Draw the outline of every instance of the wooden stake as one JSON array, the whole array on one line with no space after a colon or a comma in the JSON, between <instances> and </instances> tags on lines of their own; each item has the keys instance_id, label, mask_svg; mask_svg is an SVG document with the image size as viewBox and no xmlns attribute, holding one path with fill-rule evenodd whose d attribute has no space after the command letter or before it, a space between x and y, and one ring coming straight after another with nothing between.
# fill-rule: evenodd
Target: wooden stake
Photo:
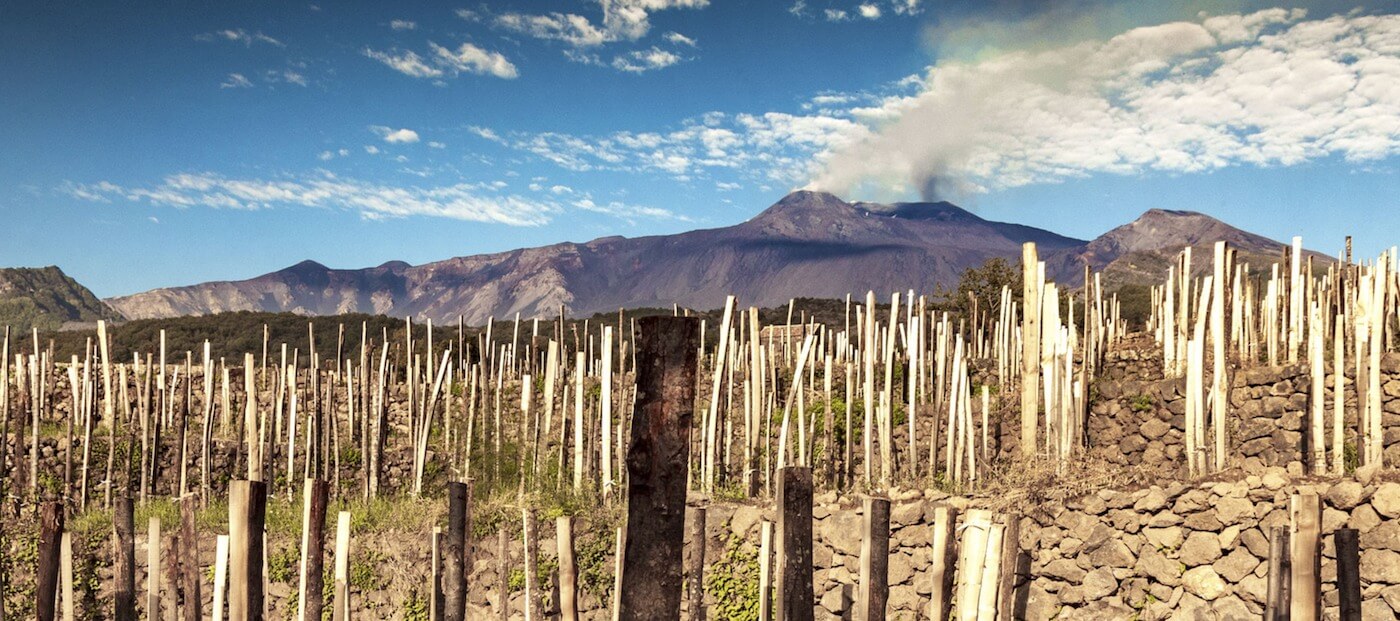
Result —
<instances>
[{"instance_id":1,"label":"wooden stake","mask_svg":"<svg viewBox=\"0 0 1400 621\"><path fill-rule=\"evenodd\" d=\"M638 321L641 335L637 355L637 400L632 427L632 441L628 456L628 531L620 619L678 619L682 587L681 569L689 439L695 401L699 320L694 318L644 317Z\"/></svg>"},{"instance_id":2,"label":"wooden stake","mask_svg":"<svg viewBox=\"0 0 1400 621\"><path fill-rule=\"evenodd\" d=\"M324 604L324 575L323 571L325 526L329 486L326 481L317 479L305 479L303 494L303 520L302 529L299 602L299 621L321 621Z\"/></svg>"},{"instance_id":3,"label":"wooden stake","mask_svg":"<svg viewBox=\"0 0 1400 621\"><path fill-rule=\"evenodd\" d=\"M134 513L132 500L128 497L120 497L115 500L113 515L113 536L114 542L113 565L114 587L113 601L115 621L136 621L135 580L135 562Z\"/></svg>"},{"instance_id":4,"label":"wooden stake","mask_svg":"<svg viewBox=\"0 0 1400 621\"><path fill-rule=\"evenodd\" d=\"M944 505L935 508L934 521L932 536L932 555L930 575L931 589L929 616L933 621L947 621L953 598L953 584L955 575L956 547L956 528L958 512L956 508Z\"/></svg>"},{"instance_id":5,"label":"wooden stake","mask_svg":"<svg viewBox=\"0 0 1400 621\"><path fill-rule=\"evenodd\" d=\"M1290 562L1291 570L1289 609L1291 621L1314 621L1320 617L1320 565L1321 561L1320 540L1321 507L1319 498L1315 493L1293 494L1290 504L1291 529L1290 536Z\"/></svg>"},{"instance_id":6,"label":"wooden stake","mask_svg":"<svg viewBox=\"0 0 1400 621\"><path fill-rule=\"evenodd\" d=\"M573 518L569 516L559 516L556 520L556 539L559 579L559 595L560 617L562 621L578 621L579 617L577 598L577 575L573 534Z\"/></svg>"},{"instance_id":7,"label":"wooden stake","mask_svg":"<svg viewBox=\"0 0 1400 621\"><path fill-rule=\"evenodd\" d=\"M856 618L863 621L879 621L885 619L889 588L888 581L890 500L883 498L865 497L863 509L863 535L860 560L860 579L856 613Z\"/></svg>"},{"instance_id":8,"label":"wooden stake","mask_svg":"<svg viewBox=\"0 0 1400 621\"><path fill-rule=\"evenodd\" d=\"M686 563L687 618L691 621L704 621L706 617L704 606L704 590L703 581L705 561L706 535L706 517L707 511L705 507L691 507L687 513L686 531L690 543Z\"/></svg>"},{"instance_id":9,"label":"wooden stake","mask_svg":"<svg viewBox=\"0 0 1400 621\"><path fill-rule=\"evenodd\" d=\"M775 502L778 516L777 531L777 595L776 621L811 621L814 613L812 527L812 476L810 468L789 466L778 471L778 484Z\"/></svg>"},{"instance_id":10,"label":"wooden stake","mask_svg":"<svg viewBox=\"0 0 1400 621\"><path fill-rule=\"evenodd\" d=\"M350 621L350 593L348 579L350 548L350 523L351 515L349 511L341 511L338 515L335 544L334 587L334 600L332 616L333 621Z\"/></svg>"}]
</instances>

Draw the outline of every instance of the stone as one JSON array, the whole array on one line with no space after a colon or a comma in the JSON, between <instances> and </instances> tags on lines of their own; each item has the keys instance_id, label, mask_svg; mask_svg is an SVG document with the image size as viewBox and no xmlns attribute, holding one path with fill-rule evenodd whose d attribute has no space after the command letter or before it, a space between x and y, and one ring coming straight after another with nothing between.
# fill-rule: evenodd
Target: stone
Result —
<instances>
[{"instance_id":1,"label":"stone","mask_svg":"<svg viewBox=\"0 0 1400 621\"><path fill-rule=\"evenodd\" d=\"M1135 562L1134 556L1126 544L1119 540L1114 539L1106 542L1097 549L1090 555L1090 559L1093 564L1101 568L1125 568L1132 567Z\"/></svg>"},{"instance_id":2,"label":"stone","mask_svg":"<svg viewBox=\"0 0 1400 621\"><path fill-rule=\"evenodd\" d=\"M1220 530L1223 526L1220 521L1214 514L1207 512L1199 512L1189 516L1183 521L1184 526L1192 530L1216 532Z\"/></svg>"},{"instance_id":3,"label":"stone","mask_svg":"<svg viewBox=\"0 0 1400 621\"><path fill-rule=\"evenodd\" d=\"M1221 577L1232 583L1237 583L1245 576L1251 573L1261 562L1243 548L1237 548L1229 554L1211 565Z\"/></svg>"},{"instance_id":4,"label":"stone","mask_svg":"<svg viewBox=\"0 0 1400 621\"><path fill-rule=\"evenodd\" d=\"M759 508L745 505L742 505L736 508L729 522L731 532L741 537L746 537L754 525L758 523L762 515Z\"/></svg>"},{"instance_id":5,"label":"stone","mask_svg":"<svg viewBox=\"0 0 1400 621\"><path fill-rule=\"evenodd\" d=\"M1378 549L1369 549L1363 551L1360 556L1360 577L1363 582L1376 582L1388 584L1400 584L1400 553L1392 550Z\"/></svg>"},{"instance_id":6,"label":"stone","mask_svg":"<svg viewBox=\"0 0 1400 621\"><path fill-rule=\"evenodd\" d=\"M1396 613L1386 602L1376 599L1362 601L1362 621L1393 621L1397 618Z\"/></svg>"},{"instance_id":7,"label":"stone","mask_svg":"<svg viewBox=\"0 0 1400 621\"><path fill-rule=\"evenodd\" d=\"M1257 616L1251 613L1247 605L1239 597L1232 595L1228 595L1217 600L1212 604L1211 609L1215 614L1217 619L1246 619Z\"/></svg>"},{"instance_id":8,"label":"stone","mask_svg":"<svg viewBox=\"0 0 1400 621\"><path fill-rule=\"evenodd\" d=\"M1359 482L1348 480L1344 480L1331 486L1324 496L1325 500L1334 508L1344 511L1348 511L1360 504L1364 499L1364 488Z\"/></svg>"},{"instance_id":9,"label":"stone","mask_svg":"<svg viewBox=\"0 0 1400 621\"><path fill-rule=\"evenodd\" d=\"M1110 570L1106 568L1100 568L1089 572L1085 576L1080 586L1082 595L1085 601L1094 601L1105 597L1117 591L1118 583L1114 578Z\"/></svg>"},{"instance_id":10,"label":"stone","mask_svg":"<svg viewBox=\"0 0 1400 621\"><path fill-rule=\"evenodd\" d=\"M1156 548L1176 549L1180 547L1184 540L1183 528L1176 526L1170 526L1161 528L1148 528L1144 529L1143 534L1147 541Z\"/></svg>"},{"instance_id":11,"label":"stone","mask_svg":"<svg viewBox=\"0 0 1400 621\"><path fill-rule=\"evenodd\" d=\"M1218 536L1212 533L1204 532L1193 532L1186 539L1179 551L1179 560L1188 567L1195 567L1213 563L1221 557L1221 548Z\"/></svg>"},{"instance_id":12,"label":"stone","mask_svg":"<svg viewBox=\"0 0 1400 621\"><path fill-rule=\"evenodd\" d=\"M1289 483L1289 478L1283 473L1281 469L1271 469L1262 475L1261 480L1262 484L1269 490L1279 490Z\"/></svg>"},{"instance_id":13,"label":"stone","mask_svg":"<svg viewBox=\"0 0 1400 621\"><path fill-rule=\"evenodd\" d=\"M1359 544L1362 549L1387 549L1400 552L1400 520L1387 520L1359 537Z\"/></svg>"},{"instance_id":14,"label":"stone","mask_svg":"<svg viewBox=\"0 0 1400 621\"><path fill-rule=\"evenodd\" d=\"M1387 518L1395 518L1400 517L1400 483L1387 482L1381 484L1371 498L1371 504L1378 514Z\"/></svg>"},{"instance_id":15,"label":"stone","mask_svg":"<svg viewBox=\"0 0 1400 621\"><path fill-rule=\"evenodd\" d=\"M1156 512L1166 507L1168 499L1162 490L1154 487L1148 490L1146 494L1133 505L1133 509L1140 512Z\"/></svg>"},{"instance_id":16,"label":"stone","mask_svg":"<svg viewBox=\"0 0 1400 621\"><path fill-rule=\"evenodd\" d=\"M1163 511L1156 514L1145 524L1150 527L1166 527L1179 525L1183 523L1183 519L1176 514L1170 511Z\"/></svg>"},{"instance_id":17,"label":"stone","mask_svg":"<svg viewBox=\"0 0 1400 621\"><path fill-rule=\"evenodd\" d=\"M1400 613L1400 585L1393 585L1380 591L1380 596L1396 613Z\"/></svg>"},{"instance_id":18,"label":"stone","mask_svg":"<svg viewBox=\"0 0 1400 621\"><path fill-rule=\"evenodd\" d=\"M1085 496L1082 510L1087 514L1092 515L1102 515L1107 509L1107 505L1103 499L1096 495Z\"/></svg>"},{"instance_id":19,"label":"stone","mask_svg":"<svg viewBox=\"0 0 1400 621\"><path fill-rule=\"evenodd\" d=\"M1084 579L1086 571L1078 566L1074 561L1066 559L1057 559L1046 564L1045 567L1038 573L1071 583L1077 583Z\"/></svg>"},{"instance_id":20,"label":"stone","mask_svg":"<svg viewBox=\"0 0 1400 621\"><path fill-rule=\"evenodd\" d=\"M1215 505L1217 519L1225 526L1243 523L1245 519L1254 517L1254 504L1245 498L1223 497Z\"/></svg>"},{"instance_id":21,"label":"stone","mask_svg":"<svg viewBox=\"0 0 1400 621\"><path fill-rule=\"evenodd\" d=\"M1353 509L1347 522L1347 526L1357 530L1363 534L1378 526L1382 521L1374 509L1370 504L1362 504Z\"/></svg>"},{"instance_id":22,"label":"stone","mask_svg":"<svg viewBox=\"0 0 1400 621\"><path fill-rule=\"evenodd\" d=\"M1146 438L1151 440L1160 438L1170 430L1170 425L1166 422L1155 419L1150 419L1143 423L1140 429L1140 433Z\"/></svg>"},{"instance_id":23,"label":"stone","mask_svg":"<svg viewBox=\"0 0 1400 621\"><path fill-rule=\"evenodd\" d=\"M1268 557L1270 545L1266 536L1258 529L1249 529L1241 532L1240 539L1246 549L1253 555L1257 557Z\"/></svg>"},{"instance_id":24,"label":"stone","mask_svg":"<svg viewBox=\"0 0 1400 621\"><path fill-rule=\"evenodd\" d=\"M910 555L902 553L893 553L889 555L888 564L888 580L887 584L892 587L906 583L912 578L914 571Z\"/></svg>"},{"instance_id":25,"label":"stone","mask_svg":"<svg viewBox=\"0 0 1400 621\"><path fill-rule=\"evenodd\" d=\"M900 527L921 523L924 515L924 508L922 502L905 502L893 506L890 513L891 524Z\"/></svg>"},{"instance_id":26,"label":"stone","mask_svg":"<svg viewBox=\"0 0 1400 621\"><path fill-rule=\"evenodd\" d=\"M847 599L841 585L827 591L821 598L819 602L820 606L831 613L838 615L847 611L850 603Z\"/></svg>"},{"instance_id":27,"label":"stone","mask_svg":"<svg viewBox=\"0 0 1400 621\"><path fill-rule=\"evenodd\" d=\"M1369 485L1374 479L1375 475L1379 473L1381 467L1381 463L1377 462L1356 467L1355 476L1356 480L1363 485Z\"/></svg>"},{"instance_id":28,"label":"stone","mask_svg":"<svg viewBox=\"0 0 1400 621\"><path fill-rule=\"evenodd\" d=\"M1267 579L1262 576L1251 574L1241 579L1235 586L1235 593L1241 596L1247 601L1257 604L1261 604L1265 603L1267 596Z\"/></svg>"},{"instance_id":29,"label":"stone","mask_svg":"<svg viewBox=\"0 0 1400 621\"><path fill-rule=\"evenodd\" d=\"M1180 562L1169 558L1154 550L1149 550L1140 555L1136 568L1138 572L1151 578L1162 585L1175 587L1180 584L1182 572L1182 566Z\"/></svg>"},{"instance_id":30,"label":"stone","mask_svg":"<svg viewBox=\"0 0 1400 621\"><path fill-rule=\"evenodd\" d=\"M1187 570L1182 577L1182 585L1187 592L1204 600L1211 601L1221 596L1226 590L1226 584L1211 566L1201 566Z\"/></svg>"}]
</instances>

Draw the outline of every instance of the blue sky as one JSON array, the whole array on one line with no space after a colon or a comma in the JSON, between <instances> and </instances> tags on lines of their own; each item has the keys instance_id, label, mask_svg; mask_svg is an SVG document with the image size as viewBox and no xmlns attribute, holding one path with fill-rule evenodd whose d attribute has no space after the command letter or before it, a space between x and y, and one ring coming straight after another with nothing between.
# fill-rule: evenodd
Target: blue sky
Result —
<instances>
[{"instance_id":1,"label":"blue sky","mask_svg":"<svg viewBox=\"0 0 1400 621\"><path fill-rule=\"evenodd\" d=\"M1153 207L1200 210L1277 239L1301 233L1310 247L1333 253L1349 233L1365 255L1400 241L1397 169L1400 157L1400 8L1394 4L1210 2L1162 3L882 0L612 0L608 2L302 3L88 3L23 1L0 7L0 215L7 224L0 265L59 265L102 297L207 280L247 278L310 258L335 267L362 267L396 259L419 263L462 255L606 236L657 234L740 223L795 188L812 187L867 201L947 198L989 218L1021 222L1088 239Z\"/></svg>"}]
</instances>

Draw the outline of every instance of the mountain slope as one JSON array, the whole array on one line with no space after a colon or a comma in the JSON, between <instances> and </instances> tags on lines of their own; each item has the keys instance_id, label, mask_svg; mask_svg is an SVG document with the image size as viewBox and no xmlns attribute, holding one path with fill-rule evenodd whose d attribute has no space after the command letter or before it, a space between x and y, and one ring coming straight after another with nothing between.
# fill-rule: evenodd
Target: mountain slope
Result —
<instances>
[{"instance_id":1,"label":"mountain slope","mask_svg":"<svg viewBox=\"0 0 1400 621\"><path fill-rule=\"evenodd\" d=\"M66 324L95 322L100 319L112 320L121 319L119 315L100 300L88 289L74 280L56 266L38 268L0 268L0 330L7 326L15 333L23 333L35 328L42 330L56 330Z\"/></svg>"},{"instance_id":2,"label":"mountain slope","mask_svg":"<svg viewBox=\"0 0 1400 621\"><path fill-rule=\"evenodd\" d=\"M290 311L315 315L357 311L455 321L459 314L473 324L491 317L554 315L562 305L570 314L584 314L624 307L681 305L704 308L721 305L726 295L735 294L747 305L779 305L796 296L835 297L871 290L879 292L913 289L925 292L955 284L962 271L994 257L1016 257L1023 241L1035 241L1048 251L1081 248L1085 242L1026 226L988 221L949 203L851 204L829 194L805 191L792 193L753 219L730 227L637 238L607 237L584 243L572 243L455 258L413 267L398 262L361 270L335 270L307 262L246 281L218 282L152 291L108 300L112 306L133 319L245 310Z\"/></svg>"},{"instance_id":3,"label":"mountain slope","mask_svg":"<svg viewBox=\"0 0 1400 621\"><path fill-rule=\"evenodd\" d=\"M1075 287L1082 285L1084 264L1101 273L1105 289L1111 291L1127 284L1157 284L1175 264L1177 254L1186 246L1192 247L1192 273L1198 276L1211 271L1215 242L1224 241L1236 251L1238 259L1259 268L1281 260L1289 246L1280 242L1242 230L1205 214L1189 211L1151 209L1135 220L1106 232L1080 248L1042 254L1047 264L1047 278ZM1326 261L1331 258L1308 250L1305 255Z\"/></svg>"}]
</instances>

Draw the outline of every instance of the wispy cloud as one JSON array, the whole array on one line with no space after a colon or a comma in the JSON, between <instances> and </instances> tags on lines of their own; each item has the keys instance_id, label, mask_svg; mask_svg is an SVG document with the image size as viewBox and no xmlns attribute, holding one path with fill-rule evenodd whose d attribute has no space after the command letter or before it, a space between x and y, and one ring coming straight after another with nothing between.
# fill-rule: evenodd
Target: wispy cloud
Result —
<instances>
[{"instance_id":1,"label":"wispy cloud","mask_svg":"<svg viewBox=\"0 0 1400 621\"><path fill-rule=\"evenodd\" d=\"M676 45L683 45L689 47L696 47L698 42L694 39L678 32L669 32L664 35L664 39L669 42Z\"/></svg>"},{"instance_id":2,"label":"wispy cloud","mask_svg":"<svg viewBox=\"0 0 1400 621\"><path fill-rule=\"evenodd\" d=\"M399 31L405 31L417 29L417 23L413 21L409 20L395 19L390 22L389 25L392 30Z\"/></svg>"},{"instance_id":3,"label":"wispy cloud","mask_svg":"<svg viewBox=\"0 0 1400 621\"><path fill-rule=\"evenodd\" d=\"M442 66L449 68L454 73L464 72L481 75L486 74L505 79L513 79L519 76L516 66L499 53L490 52L470 43L463 43L454 50L430 43L431 48Z\"/></svg>"},{"instance_id":4,"label":"wispy cloud","mask_svg":"<svg viewBox=\"0 0 1400 621\"><path fill-rule=\"evenodd\" d=\"M1099 174L1188 173L1241 165L1288 166L1331 156L1364 163L1400 153L1400 16L1353 14L1306 21L1302 11L1274 9L1243 15L1226 15L1134 29L1108 39L1037 51L1011 52L976 61L951 61L931 68L921 93L863 111L879 130L832 152L811 185L842 193L858 187L936 196L975 193Z\"/></svg>"},{"instance_id":5,"label":"wispy cloud","mask_svg":"<svg viewBox=\"0 0 1400 621\"><path fill-rule=\"evenodd\" d=\"M710 0L611 0L600 3L602 10L601 23L596 23L586 16L570 13L555 12L544 14L532 14L509 12L496 16L495 24L506 29L540 39L561 41L573 46L588 47L616 41L636 41L647 35L651 28L650 13L679 8L703 8L708 6Z\"/></svg>"},{"instance_id":6,"label":"wispy cloud","mask_svg":"<svg viewBox=\"0 0 1400 621\"><path fill-rule=\"evenodd\" d=\"M61 189L70 195L85 201L109 202L119 200L166 207L253 210L284 208L313 208L346 210L372 220L412 217L430 217L518 226L536 226L546 224L556 215L570 209L605 213L618 217L680 218L667 210L614 202L597 204L589 195L570 192L567 199L548 197L531 198L503 192L509 186L505 182L465 183L437 186L399 186L341 177L324 171L312 174L273 179L231 178L212 172L184 173L167 176L160 183L147 187L122 186L105 181L93 184L66 183Z\"/></svg>"},{"instance_id":7,"label":"wispy cloud","mask_svg":"<svg viewBox=\"0 0 1400 621\"><path fill-rule=\"evenodd\" d=\"M285 47L284 43L259 31L251 33L241 28L236 29L226 29L198 35L194 38L200 41L228 41L240 43L250 47L256 43L267 44L279 47Z\"/></svg>"},{"instance_id":8,"label":"wispy cloud","mask_svg":"<svg viewBox=\"0 0 1400 621\"><path fill-rule=\"evenodd\" d=\"M633 73L642 73L671 66L682 61L681 57L675 53L653 46L648 49L635 51L615 57L612 63L613 67L621 71Z\"/></svg>"},{"instance_id":9,"label":"wispy cloud","mask_svg":"<svg viewBox=\"0 0 1400 621\"><path fill-rule=\"evenodd\" d=\"M253 86L253 83L240 73L230 73L220 84L220 89L231 88L249 88Z\"/></svg>"},{"instance_id":10,"label":"wispy cloud","mask_svg":"<svg viewBox=\"0 0 1400 621\"><path fill-rule=\"evenodd\" d=\"M431 54L426 58L411 50L382 51L366 48L362 52L365 56L378 61L405 75L418 78L440 78L446 75L457 75L463 73L479 75L490 75L504 79L515 79L519 74L516 66L501 53L489 51L471 43L462 43L454 50L429 41Z\"/></svg>"},{"instance_id":11,"label":"wispy cloud","mask_svg":"<svg viewBox=\"0 0 1400 621\"><path fill-rule=\"evenodd\" d=\"M411 77L422 78L436 78L443 76L443 70L431 65L416 53L412 51L396 51L386 52L365 48L362 53L366 56L382 63L398 72Z\"/></svg>"},{"instance_id":12,"label":"wispy cloud","mask_svg":"<svg viewBox=\"0 0 1400 621\"><path fill-rule=\"evenodd\" d=\"M461 184L427 187L397 186L339 177L326 172L302 178L272 179L236 179L209 172L170 175L152 187L124 187L109 183L89 185L72 184L65 188L73 196L87 200L99 197L170 207L256 210L276 208L301 207L340 209L355 212L369 220L421 216L521 226L534 226L547 223L560 206L513 195L501 195L488 184Z\"/></svg>"}]
</instances>

